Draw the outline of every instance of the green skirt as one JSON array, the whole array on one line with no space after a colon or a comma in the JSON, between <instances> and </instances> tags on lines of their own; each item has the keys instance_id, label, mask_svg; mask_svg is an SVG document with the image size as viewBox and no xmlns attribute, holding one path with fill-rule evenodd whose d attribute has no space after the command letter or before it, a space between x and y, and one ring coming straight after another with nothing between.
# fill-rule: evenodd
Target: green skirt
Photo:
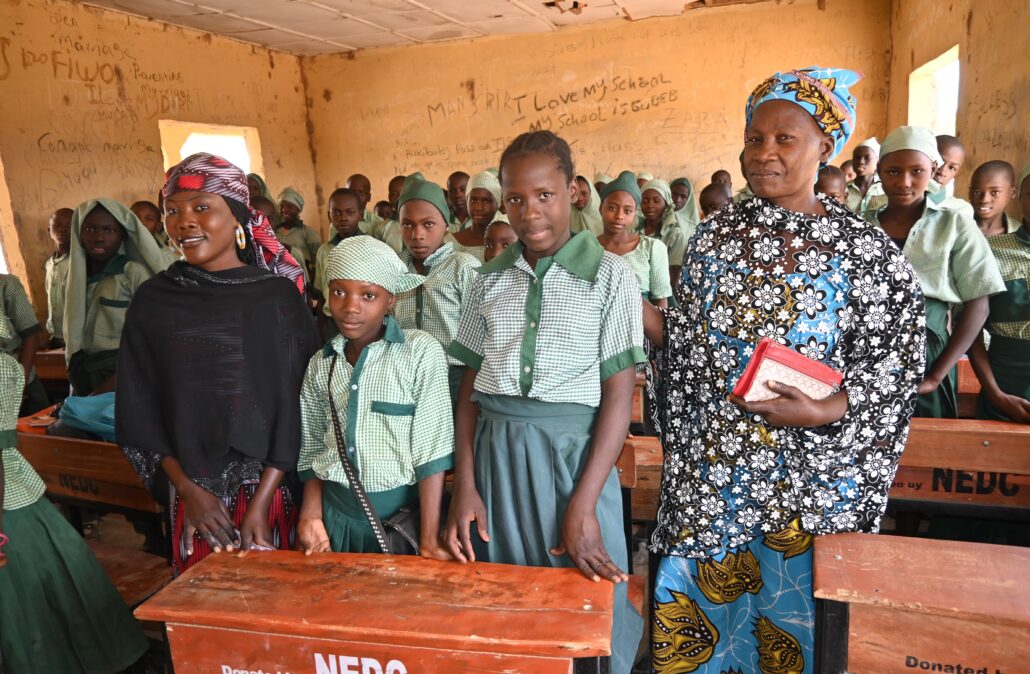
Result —
<instances>
[{"instance_id":1,"label":"green skirt","mask_svg":"<svg viewBox=\"0 0 1030 674\"><path fill-rule=\"evenodd\" d=\"M477 488L486 506L490 539L484 550L487 562L548 567L570 567L574 564L568 556L554 557L548 551L559 544L564 515L574 489L588 459L597 409L573 403L547 403L530 399L477 393L472 398L481 407L475 438L475 476ZM611 670L612 674L629 674L643 630L643 619L628 602L626 582L615 585ZM617 473L613 468L601 492L596 512L605 546L613 562L624 571L628 569L627 547L623 522L623 504Z\"/></svg>"},{"instance_id":2,"label":"green skirt","mask_svg":"<svg viewBox=\"0 0 1030 674\"><path fill-rule=\"evenodd\" d=\"M140 658L148 648L148 643L130 611L80 536L63 518L49 501L41 498L32 505L4 512L3 530L11 538L4 551L8 557L8 565L0 570L0 650L5 674L34 674L42 672L68 674L107 674L122 671Z\"/></svg>"},{"instance_id":3,"label":"green skirt","mask_svg":"<svg viewBox=\"0 0 1030 674\"><path fill-rule=\"evenodd\" d=\"M988 354L991 368L996 382L1003 392L1030 400L1030 340L1015 339L993 334ZM978 399L977 419L1009 420L991 405L982 393Z\"/></svg>"},{"instance_id":4,"label":"green skirt","mask_svg":"<svg viewBox=\"0 0 1030 674\"><path fill-rule=\"evenodd\" d=\"M381 550L372 528L352 491L346 486L336 482L323 481L323 521L329 537L332 551L337 552L366 553L377 553ZM394 514L402 507L414 501L419 497L417 485L409 485L382 492L369 492L368 497L380 519L386 519Z\"/></svg>"},{"instance_id":5,"label":"green skirt","mask_svg":"<svg viewBox=\"0 0 1030 674\"><path fill-rule=\"evenodd\" d=\"M953 367L934 392L918 396L915 417L945 418L958 418L957 368ZM950 337L948 330L948 304L932 298L925 298L926 326L926 372L928 373L945 348Z\"/></svg>"}]
</instances>

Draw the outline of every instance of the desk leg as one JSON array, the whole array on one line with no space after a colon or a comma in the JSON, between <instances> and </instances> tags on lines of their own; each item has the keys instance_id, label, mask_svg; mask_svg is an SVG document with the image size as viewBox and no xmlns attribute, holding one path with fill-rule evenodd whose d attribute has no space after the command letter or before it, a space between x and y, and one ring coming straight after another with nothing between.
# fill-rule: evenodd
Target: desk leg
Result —
<instances>
[{"instance_id":1,"label":"desk leg","mask_svg":"<svg viewBox=\"0 0 1030 674\"><path fill-rule=\"evenodd\" d=\"M588 658L578 658L573 661L573 674L610 674L610 658L606 656L602 657Z\"/></svg>"},{"instance_id":2,"label":"desk leg","mask_svg":"<svg viewBox=\"0 0 1030 674\"><path fill-rule=\"evenodd\" d=\"M623 515L628 557L627 567L627 574L633 574L633 558L634 554L633 535L632 502L632 490L627 488L621 488L621 492L623 505Z\"/></svg>"},{"instance_id":3,"label":"desk leg","mask_svg":"<svg viewBox=\"0 0 1030 674\"><path fill-rule=\"evenodd\" d=\"M815 664L814 671L818 674L843 674L847 672L849 628L849 605L845 603L821 599L816 599L815 634Z\"/></svg>"}]
</instances>

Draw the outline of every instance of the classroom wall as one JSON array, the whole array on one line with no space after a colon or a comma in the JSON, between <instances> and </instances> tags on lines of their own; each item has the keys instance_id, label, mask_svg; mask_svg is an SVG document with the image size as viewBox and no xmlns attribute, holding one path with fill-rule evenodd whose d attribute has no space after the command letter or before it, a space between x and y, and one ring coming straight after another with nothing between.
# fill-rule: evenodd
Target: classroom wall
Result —
<instances>
[{"instance_id":1,"label":"classroom wall","mask_svg":"<svg viewBox=\"0 0 1030 674\"><path fill-rule=\"evenodd\" d=\"M887 122L890 129L907 123L909 73L958 44L961 70L956 134L967 148L967 162L957 179L956 194L964 198L968 197L968 182L976 166L990 159L1004 159L1013 164L1017 171L1030 160L1030 42L1030 13L1026 0L950 0L946 2L911 2L907 0L892 0L893 49ZM1018 214L1018 205L1013 204L1008 211L1013 215Z\"/></svg>"},{"instance_id":2,"label":"classroom wall","mask_svg":"<svg viewBox=\"0 0 1030 674\"><path fill-rule=\"evenodd\" d=\"M290 182L311 197L315 178L309 146L303 80L296 57L189 30L58 0L4 0L0 5L0 135L0 154L10 195L9 205L0 197L0 237L11 271L28 280L30 294L40 316L46 315L43 264L53 248L46 231L48 215L57 207L73 207L87 198L107 195L129 204L143 198L154 201L164 179L158 120L165 119L258 127L269 185L276 191ZM306 207L304 217L317 224L314 205Z\"/></svg>"},{"instance_id":3,"label":"classroom wall","mask_svg":"<svg viewBox=\"0 0 1030 674\"><path fill-rule=\"evenodd\" d=\"M856 140L883 133L886 124L890 35L890 0L826 0L822 10L815 1L800 0L792 4L770 3L692 11L681 17L598 24L541 35L516 36L304 58L320 197L327 195L353 172L365 172L373 181L373 201L385 198L389 178L421 169L430 179L443 182L451 171L460 169L471 173L496 165L503 147L520 132L539 128L555 130L572 143L579 172L593 179L595 171L646 170L670 179L686 174L700 190L719 167L732 171L735 188L743 185L737 158L742 147L744 102L753 87L775 71L816 64L846 67L865 73L866 79L853 90L859 101Z\"/></svg>"}]
</instances>

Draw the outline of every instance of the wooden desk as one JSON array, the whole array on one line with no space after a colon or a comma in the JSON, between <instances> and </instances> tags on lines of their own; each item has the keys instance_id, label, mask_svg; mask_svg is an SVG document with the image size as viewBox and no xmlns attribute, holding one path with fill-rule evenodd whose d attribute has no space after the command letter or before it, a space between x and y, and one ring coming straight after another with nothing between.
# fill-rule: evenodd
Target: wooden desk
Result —
<instances>
[{"instance_id":1,"label":"wooden desk","mask_svg":"<svg viewBox=\"0 0 1030 674\"><path fill-rule=\"evenodd\" d=\"M1030 661L1030 590L1030 549L1015 547L864 534L841 534L816 537L814 556L814 593L817 601L817 644L823 672L873 674L930 670L988 674L1025 672ZM953 666L935 668L935 663Z\"/></svg>"},{"instance_id":2,"label":"wooden desk","mask_svg":"<svg viewBox=\"0 0 1030 674\"><path fill-rule=\"evenodd\" d=\"M165 622L176 674L206 674L262 671L298 674L432 674L479 673L568 674L592 665L609 653L612 622L612 585L587 581L575 570L427 561L419 558L370 554L315 554L308 557L296 552L255 552L242 559L233 554L210 555L136 610L138 619Z\"/></svg>"},{"instance_id":3,"label":"wooden desk","mask_svg":"<svg viewBox=\"0 0 1030 674\"><path fill-rule=\"evenodd\" d=\"M636 376L632 399L631 416L631 423L635 423L639 424L644 423L646 415L646 406L645 402L646 394L646 375L639 372Z\"/></svg>"}]
</instances>

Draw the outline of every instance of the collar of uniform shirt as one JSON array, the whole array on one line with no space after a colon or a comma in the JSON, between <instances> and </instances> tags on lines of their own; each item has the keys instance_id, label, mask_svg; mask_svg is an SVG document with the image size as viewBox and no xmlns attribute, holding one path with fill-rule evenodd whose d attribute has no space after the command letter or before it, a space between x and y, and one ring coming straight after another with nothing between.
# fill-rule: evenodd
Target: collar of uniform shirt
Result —
<instances>
[{"instance_id":1,"label":"collar of uniform shirt","mask_svg":"<svg viewBox=\"0 0 1030 674\"><path fill-rule=\"evenodd\" d=\"M451 254L454 250L454 244L451 242L445 242L435 251L426 258L423 262L423 266L427 273L437 262ZM415 272L414 259L410 251L405 247L401 254L401 258L411 272Z\"/></svg>"},{"instance_id":2,"label":"collar of uniform shirt","mask_svg":"<svg viewBox=\"0 0 1030 674\"><path fill-rule=\"evenodd\" d=\"M403 331L393 316L387 315L384 320L386 330L382 341L393 343L404 343L406 339ZM323 348L323 358L327 359L331 358L334 354L344 355L344 347L347 341L342 335L337 335L334 339L330 340Z\"/></svg>"},{"instance_id":3,"label":"collar of uniform shirt","mask_svg":"<svg viewBox=\"0 0 1030 674\"><path fill-rule=\"evenodd\" d=\"M552 256L553 262L572 274L592 283L596 280L597 274L604 251L594 235L588 231L582 231L576 234ZM501 271L514 267L517 261L522 255L524 246L521 241L510 246L496 258L476 269L480 274L487 274Z\"/></svg>"}]
</instances>

